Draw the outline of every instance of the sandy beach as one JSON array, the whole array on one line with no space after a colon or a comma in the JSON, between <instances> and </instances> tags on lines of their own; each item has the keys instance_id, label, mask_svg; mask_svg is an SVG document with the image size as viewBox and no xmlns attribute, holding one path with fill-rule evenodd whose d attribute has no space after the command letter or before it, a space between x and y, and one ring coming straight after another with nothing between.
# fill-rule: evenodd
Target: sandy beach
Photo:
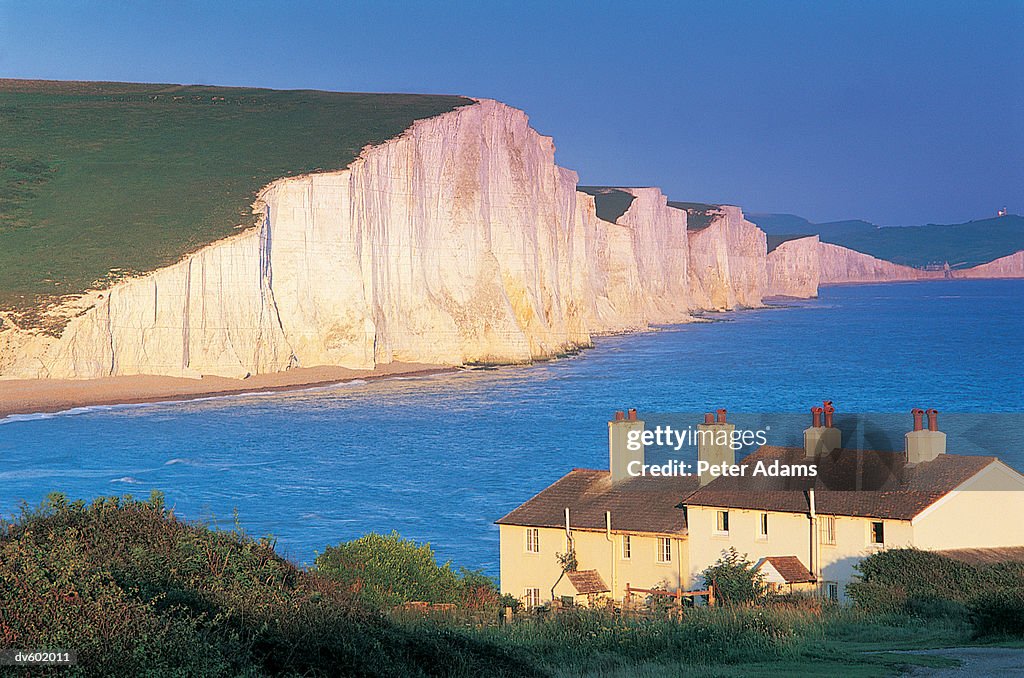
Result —
<instances>
[{"instance_id":1,"label":"sandy beach","mask_svg":"<svg viewBox=\"0 0 1024 678\"><path fill-rule=\"evenodd\" d=\"M194 379L147 375L110 377L86 380L0 380L0 418L15 414L55 412L86 406L173 401L240 393L286 391L358 380L371 380L397 376L422 375L451 371L457 368L435 365L394 362L369 370L358 370L329 366L298 368L279 373L256 375L243 380L212 376Z\"/></svg>"}]
</instances>

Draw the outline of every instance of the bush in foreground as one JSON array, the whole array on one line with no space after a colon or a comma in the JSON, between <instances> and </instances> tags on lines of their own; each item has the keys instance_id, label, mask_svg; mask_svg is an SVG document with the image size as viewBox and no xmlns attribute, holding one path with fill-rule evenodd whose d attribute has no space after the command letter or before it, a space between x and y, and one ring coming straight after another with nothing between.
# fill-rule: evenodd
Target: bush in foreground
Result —
<instances>
[{"instance_id":1,"label":"bush in foreground","mask_svg":"<svg viewBox=\"0 0 1024 678\"><path fill-rule=\"evenodd\" d=\"M702 572L702 576L705 582L714 583L716 598L723 604L734 605L764 601L766 596L765 575L756 569L756 563L748 558L746 554L740 554L735 547L729 547L717 561Z\"/></svg>"},{"instance_id":2,"label":"bush in foreground","mask_svg":"<svg viewBox=\"0 0 1024 678\"><path fill-rule=\"evenodd\" d=\"M177 520L157 495L145 502L128 498L69 503L60 495L53 495L42 507L0 527L0 647L77 649L80 675L373 675L377 676L528 675L534 673L509 651L447 628L411 631L365 605L343 584L312 572L303 571L278 556L270 543Z\"/></svg>"},{"instance_id":3,"label":"bush in foreground","mask_svg":"<svg viewBox=\"0 0 1024 678\"><path fill-rule=\"evenodd\" d=\"M941 618L970 621L977 635L1012 634L1024 635L1024 563L1006 563L974 565L955 560L938 553L909 548L905 549L890 549L873 554L857 565L861 580L850 584L847 590L859 607L875 613L900 613L925 618Z\"/></svg>"},{"instance_id":4,"label":"bush in foreground","mask_svg":"<svg viewBox=\"0 0 1024 678\"><path fill-rule=\"evenodd\" d=\"M1024 588L1009 588L982 592L971 597L968 602L969 616L977 636L994 636L1003 635L1024 637Z\"/></svg>"},{"instance_id":5,"label":"bush in foreground","mask_svg":"<svg viewBox=\"0 0 1024 678\"><path fill-rule=\"evenodd\" d=\"M617 675L675 675L717 667L727 672L744 663L778 662L779 668L837 658L849 665L885 661L859 654L864 642L917 641L926 622L839 608L806 609L800 604L687 609L679 618L622 617L611 610L570 609L557 614L522 616L512 625L497 625L492 615L467 614L481 598L493 603L494 584L477 573L457 573L434 562L431 550L391 536L374 536L332 549L346 564L359 563L356 578L302 570L276 555L271 543L176 520L157 494L146 503L128 498L70 503L57 494L37 511L27 511L13 523L0 523L0 647L78 650L80 666L58 675L117 676L167 675L240 676L576 676L607 672ZM459 608L451 615L390 614L392 602L446 596ZM858 650L845 651L836 642L850 638ZM950 639L949 630L932 625L930 633ZM998 612L998 605L977 608ZM451 583L455 594L442 591Z\"/></svg>"},{"instance_id":6,"label":"bush in foreground","mask_svg":"<svg viewBox=\"0 0 1024 678\"><path fill-rule=\"evenodd\" d=\"M355 540L327 548L315 561L316 571L341 583L357 593L364 602L376 608L389 608L411 601L453 604L465 609L480 609L491 608L497 613L499 597L496 583L481 572L461 569L457 573L449 563L439 565L429 544L418 545L393 532L388 535L371 533Z\"/></svg>"}]
</instances>

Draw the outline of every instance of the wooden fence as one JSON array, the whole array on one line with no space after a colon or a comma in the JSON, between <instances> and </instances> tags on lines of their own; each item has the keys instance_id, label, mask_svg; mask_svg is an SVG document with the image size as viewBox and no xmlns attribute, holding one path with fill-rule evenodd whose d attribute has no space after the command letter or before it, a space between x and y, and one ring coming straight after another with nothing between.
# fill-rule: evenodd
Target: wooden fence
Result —
<instances>
[{"instance_id":1,"label":"wooden fence","mask_svg":"<svg viewBox=\"0 0 1024 678\"><path fill-rule=\"evenodd\" d=\"M690 598L702 596L707 597L707 604L714 607L715 601L715 587L713 583L703 590L689 591L678 590L674 591L634 588L627 582L625 592L624 605L628 606L633 602L632 599L633 594L638 594L662 596L675 598L676 605L682 607L682 599L685 597Z\"/></svg>"}]
</instances>

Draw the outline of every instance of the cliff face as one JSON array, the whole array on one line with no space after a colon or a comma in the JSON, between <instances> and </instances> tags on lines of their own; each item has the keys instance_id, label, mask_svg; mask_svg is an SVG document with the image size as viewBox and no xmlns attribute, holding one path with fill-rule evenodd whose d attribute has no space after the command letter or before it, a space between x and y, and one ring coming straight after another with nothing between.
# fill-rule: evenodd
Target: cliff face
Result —
<instances>
[{"instance_id":1,"label":"cliff face","mask_svg":"<svg viewBox=\"0 0 1024 678\"><path fill-rule=\"evenodd\" d=\"M945 279L945 271L927 271L892 263L837 245L819 242L818 235L784 242L767 255L767 295L809 298L817 295L818 285L872 283ZM972 268L955 270L950 273L951 278L1024 278L1024 250Z\"/></svg>"},{"instance_id":2,"label":"cliff face","mask_svg":"<svg viewBox=\"0 0 1024 678\"><path fill-rule=\"evenodd\" d=\"M722 206L706 228L689 231L689 253L688 272L692 308L719 310L760 307L766 291L766 268L767 246L765 233L744 218L740 207Z\"/></svg>"},{"instance_id":3,"label":"cliff face","mask_svg":"<svg viewBox=\"0 0 1024 678\"><path fill-rule=\"evenodd\" d=\"M634 195L634 200L616 223L626 229L629 235L641 292L639 302L648 323L672 323L686 319L692 307L687 273L689 252L686 213L667 206L667 199L657 187L620 189Z\"/></svg>"},{"instance_id":4,"label":"cliff face","mask_svg":"<svg viewBox=\"0 0 1024 678\"><path fill-rule=\"evenodd\" d=\"M590 345L592 333L645 328L649 323L687 320L688 300L685 215L666 208L658 190L637 190L637 199L617 225L597 219L592 196L576 192L576 173L555 166L553 143L530 128L526 114L491 100L416 123L398 138L366 150L347 170L278 180L263 190L256 204L258 225L207 247L171 266L83 297L63 312L74 315L59 337L7 327L0 331L0 375L25 378L80 378L134 374L243 376L300 366L333 365L364 369L397 360L446 364L527 362Z\"/></svg>"},{"instance_id":5,"label":"cliff face","mask_svg":"<svg viewBox=\"0 0 1024 678\"><path fill-rule=\"evenodd\" d=\"M271 262L275 273L274 290L285 335L301 365L330 364L361 368L398 360L452 364L479 362L524 362L588 345L585 288L578 283L585 276L586 236L577 206L576 175L554 166L554 144L531 129L524 113L493 102L484 102L417 123L398 139L368 150L345 171L276 182L262 195L272 232Z\"/></svg>"},{"instance_id":6,"label":"cliff face","mask_svg":"<svg viewBox=\"0 0 1024 678\"><path fill-rule=\"evenodd\" d=\"M819 243L818 248L820 267L820 284L867 283L875 282L941 279L945 274L941 271L926 271L893 263L842 247L828 243Z\"/></svg>"},{"instance_id":7,"label":"cliff face","mask_svg":"<svg viewBox=\"0 0 1024 678\"><path fill-rule=\"evenodd\" d=\"M968 269L955 271L953 275L957 278L1024 278L1024 250Z\"/></svg>"},{"instance_id":8,"label":"cliff face","mask_svg":"<svg viewBox=\"0 0 1024 678\"><path fill-rule=\"evenodd\" d=\"M814 236L785 241L766 255L766 296L780 296L804 298L817 297L821 271L819 236Z\"/></svg>"},{"instance_id":9,"label":"cliff face","mask_svg":"<svg viewBox=\"0 0 1024 678\"><path fill-rule=\"evenodd\" d=\"M628 227L598 219L594 207L594 197L581 192L577 196L578 218L584 225L586 236L586 262L587 272L585 285L589 290L587 309L587 325L596 333L608 333L644 329L647 325L646 304L643 291L643 282L639 271L632 232Z\"/></svg>"},{"instance_id":10,"label":"cliff face","mask_svg":"<svg viewBox=\"0 0 1024 678\"><path fill-rule=\"evenodd\" d=\"M768 254L765 235L734 206L710 207L697 229L688 231L686 202L670 206L658 188L617 189L634 197L613 223L598 218L593 194L576 191L577 174L555 165L553 141L531 129L526 114L493 101L482 101L414 124L399 137L366 149L346 170L277 180L263 189L255 205L256 225L189 255L175 265L82 296L53 311L69 320L59 337L14 325L12 317L0 318L0 378L83 378L134 374L243 376L320 365L368 368L394 361L446 364L529 362L591 345L592 334L643 329L654 323L685 322L693 311L759 307L766 296L815 297L818 285L941 278L943 272L923 272L809 238L787 241ZM1024 251L954 275L958 277L1019 277L1024 274Z\"/></svg>"},{"instance_id":11,"label":"cliff face","mask_svg":"<svg viewBox=\"0 0 1024 678\"><path fill-rule=\"evenodd\" d=\"M282 332L273 296L267 230L265 226L216 243L173 265L141 278L127 281L102 292L92 292L76 303L80 309L58 338L30 332L9 332L8 343L18 345L17 350L4 350L8 357L1 365L4 376L70 378L142 373L193 376L205 373L239 377L251 372L286 369L294 360Z\"/></svg>"}]
</instances>

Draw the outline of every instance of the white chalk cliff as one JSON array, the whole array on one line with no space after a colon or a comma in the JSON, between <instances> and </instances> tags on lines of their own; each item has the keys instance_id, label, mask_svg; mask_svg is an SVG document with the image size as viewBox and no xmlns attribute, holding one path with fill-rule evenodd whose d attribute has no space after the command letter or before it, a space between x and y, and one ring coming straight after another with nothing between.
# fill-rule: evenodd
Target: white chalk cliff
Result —
<instances>
[{"instance_id":1,"label":"white chalk cliff","mask_svg":"<svg viewBox=\"0 0 1024 678\"><path fill-rule=\"evenodd\" d=\"M322 364L364 369L395 361L458 365L477 363L520 363L557 356L590 345L595 334L643 329L653 324L688 321L694 311L758 307L767 295L815 296L819 274L822 283L903 274L891 264L822 243L809 250L803 240L786 243L768 255L764 233L744 218L738 207L722 206L706 228L687 231L687 211L670 207L658 188L625 188L635 199L614 224L597 218L593 196L576 191L577 174L555 165L553 141L532 129L524 112L487 99L417 123L395 138L367 149L345 170L281 179L264 188L255 205L256 225L184 257L172 266L89 293L57 310L69 319L59 336L14 325L12 318L0 318L0 378L86 378L134 374L243 376Z\"/></svg>"},{"instance_id":2,"label":"white chalk cliff","mask_svg":"<svg viewBox=\"0 0 1024 678\"><path fill-rule=\"evenodd\" d=\"M928 280L942 279L946 274L942 271L929 271L897 264L834 244L821 242L817 235L785 241L767 255L767 295L807 298L816 296L818 286L831 285Z\"/></svg>"},{"instance_id":3,"label":"white chalk cliff","mask_svg":"<svg viewBox=\"0 0 1024 678\"><path fill-rule=\"evenodd\" d=\"M772 296L782 296L808 298L817 296L821 275L820 241L818 235L784 241L767 255L766 264L767 295Z\"/></svg>"},{"instance_id":4,"label":"white chalk cliff","mask_svg":"<svg viewBox=\"0 0 1024 678\"><path fill-rule=\"evenodd\" d=\"M1024 278L1024 250L987 262L970 268L956 271L952 275L957 278Z\"/></svg>"},{"instance_id":5,"label":"white chalk cliff","mask_svg":"<svg viewBox=\"0 0 1024 678\"><path fill-rule=\"evenodd\" d=\"M184 257L179 263L81 298L60 337L4 326L0 375L18 378L81 378L136 374L241 376L323 364L365 369L396 360L445 364L528 362L589 346L592 334L646 328L649 324L686 321L691 310L759 304L745 276L740 292L718 294L713 307L692 300L685 212L668 208L658 189L635 189L636 200L616 225L597 219L591 196L576 191L576 173L554 165L554 143L531 128L524 112L487 99L417 123L398 137L367 150L345 170L277 180L260 192L257 226ZM738 276L726 245L715 240L712 260L729 263L731 276Z\"/></svg>"},{"instance_id":6,"label":"white chalk cliff","mask_svg":"<svg viewBox=\"0 0 1024 678\"><path fill-rule=\"evenodd\" d=\"M766 266L767 246L765 233L744 218L740 208L723 204L712 218L710 224L703 229L689 231L689 277L693 304L699 308L715 310L760 307L766 294Z\"/></svg>"},{"instance_id":7,"label":"white chalk cliff","mask_svg":"<svg viewBox=\"0 0 1024 678\"><path fill-rule=\"evenodd\" d=\"M898 264L830 243L818 243L820 278L820 284L839 284L940 279L944 277L943 271L928 271Z\"/></svg>"}]
</instances>

